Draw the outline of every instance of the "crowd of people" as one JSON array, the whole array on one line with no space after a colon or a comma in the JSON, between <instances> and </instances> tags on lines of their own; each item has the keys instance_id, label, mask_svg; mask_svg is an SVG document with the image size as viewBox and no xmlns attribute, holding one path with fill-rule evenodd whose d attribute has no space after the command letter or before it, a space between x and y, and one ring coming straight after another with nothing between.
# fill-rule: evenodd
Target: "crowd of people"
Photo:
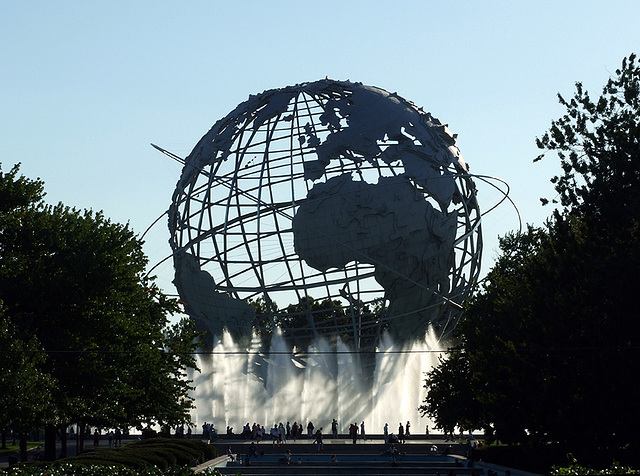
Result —
<instances>
[{"instance_id":1,"label":"crowd of people","mask_svg":"<svg viewBox=\"0 0 640 476\"><path fill-rule=\"evenodd\" d=\"M296 421L292 424L288 423L275 423L269 430L265 426L254 422L252 426L247 422L244 426L242 431L239 436L241 438L254 440L258 443L267 439L271 440L273 445L282 445L288 440L296 440L304 437L311 438L318 438L318 432L322 433L322 428L316 428L313 422L309 421L306 426L306 432L303 424Z\"/></svg>"},{"instance_id":2,"label":"crowd of people","mask_svg":"<svg viewBox=\"0 0 640 476\"><path fill-rule=\"evenodd\" d=\"M295 441L299 439L305 439L314 445L318 453L324 450L324 438L323 427L316 427L311 420L306 423L294 421L293 424L280 422L268 429L264 426L254 422L252 426L247 422L243 427L242 432L234 437L251 441L248 451L236 455L232 450L231 446L227 446L227 454L232 462L237 460L246 465L250 465L252 460L258 459L259 454L264 454L264 450L259 450L258 444L263 441L270 441L273 446L284 446L284 452L280 462L284 464L291 464L292 460L291 447L285 446L288 440ZM384 424L383 431L384 443L388 445L388 449L381 454L390 456L391 461L395 464L399 455L404 454L399 445L404 444L411 435L411 424L409 420L404 424L400 422L396 433L390 430L388 423ZM364 420L358 424L357 422L349 423L347 432L354 445L358 440L367 441L367 434ZM329 435L334 439L340 438L338 421L334 418L331 422L331 431ZM337 458L334 454L330 460L337 463ZM429 436L428 427L425 428L426 436Z\"/></svg>"},{"instance_id":3,"label":"crowd of people","mask_svg":"<svg viewBox=\"0 0 640 476\"><path fill-rule=\"evenodd\" d=\"M255 422L251 425L248 421L243 427L240 434L233 433L233 427L227 426L227 436L243 439L250 439L258 443L265 441L271 441L272 445L282 446L289 440L295 441L304 438L312 439L319 449L323 447L324 427L316 427L312 421L308 421L306 425L302 422L294 421L293 425L289 421L276 423L270 428ZM405 443L407 438L411 435L411 425L408 420L405 425L400 421L397 433L390 432L388 423L384 424L383 433L385 443ZM357 422L349 423L348 430L348 437L356 444L359 439L366 442L367 436L364 420L359 425ZM203 438L208 439L216 435L216 431L211 424L205 423L203 427ZM339 426L335 417L331 423L331 431L330 436L334 439L339 438Z\"/></svg>"},{"instance_id":4,"label":"crowd of people","mask_svg":"<svg viewBox=\"0 0 640 476\"><path fill-rule=\"evenodd\" d=\"M295 441L303 438L312 439L320 451L323 446L323 439L325 435L322 427L317 428L311 420L306 423L294 421L292 425L289 421L276 423L270 428L255 422L251 425L247 422L243 427L240 434L234 433L232 426L226 426L226 436L231 438L250 439L258 443L265 441L271 441L273 445L282 446L289 440ZM411 424L408 420L404 425L400 421L397 433L390 431L388 423L383 426L383 437L385 443L401 444L406 442L407 437L411 436ZM120 446L123 433L119 429L108 431L103 435L97 428L93 435L87 425L84 438L93 438L95 447L99 445L102 438L107 439L109 446ZM357 422L349 423L345 432L355 445L358 440L367 441L367 434L364 420L358 424ZM202 426L202 439L209 440L217 438L219 435L217 430L212 423L204 422ZM175 437L192 438L192 428L190 424L186 429L184 425L175 429ZM330 423L331 432L325 436L336 439L340 437L338 422L334 417ZM75 436L72 429L68 435L70 439ZM444 433L446 437L453 440L455 436ZM429 437L429 431L427 426L425 435Z\"/></svg>"}]
</instances>

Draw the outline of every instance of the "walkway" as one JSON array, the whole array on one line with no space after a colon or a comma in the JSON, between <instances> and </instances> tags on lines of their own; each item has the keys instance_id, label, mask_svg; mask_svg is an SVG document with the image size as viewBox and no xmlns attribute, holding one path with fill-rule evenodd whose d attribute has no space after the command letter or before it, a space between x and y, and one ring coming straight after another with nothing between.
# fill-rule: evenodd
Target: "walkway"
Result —
<instances>
[{"instance_id":1,"label":"walkway","mask_svg":"<svg viewBox=\"0 0 640 476\"><path fill-rule=\"evenodd\" d=\"M231 462L228 457L224 456L201 465L197 470L213 466L224 475L263 476L287 475L328 476L356 475L369 476L398 476L413 475L436 476L454 475L504 476L509 471L512 476L532 476L532 474L514 469L476 462L472 466L466 458L468 445L446 441L441 437L412 437L404 444L396 445L400 453L395 464L388 454L389 445L384 443L381 435L375 435L365 441L358 439L356 445L345 435L336 439L325 437L321 451L313 443L313 439L291 440L280 446L275 445L270 441L264 441L256 445L259 456L246 465L246 458L251 442L234 438L218 440L214 443L220 455L225 455L229 445L236 460ZM287 449L292 453L292 462L288 465L284 463L284 453Z\"/></svg>"}]
</instances>

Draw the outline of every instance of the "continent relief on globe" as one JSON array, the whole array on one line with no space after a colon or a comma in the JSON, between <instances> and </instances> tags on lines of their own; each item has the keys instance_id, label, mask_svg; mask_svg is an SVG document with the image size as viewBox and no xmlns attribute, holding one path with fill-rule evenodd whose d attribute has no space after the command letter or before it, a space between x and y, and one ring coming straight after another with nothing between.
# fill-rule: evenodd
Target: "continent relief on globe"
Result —
<instances>
[{"instance_id":1,"label":"continent relief on globe","mask_svg":"<svg viewBox=\"0 0 640 476\"><path fill-rule=\"evenodd\" d=\"M255 313L255 309L243 301L230 297L226 294L214 291L216 285L213 278L206 270L201 270L198 259L193 255L183 250L174 252L174 260L176 271L174 282L188 313L196 322L198 329L208 331L206 336L210 347L213 343L213 336L221 336L225 327L236 342L251 335L251 328Z\"/></svg>"},{"instance_id":2,"label":"continent relief on globe","mask_svg":"<svg viewBox=\"0 0 640 476\"><path fill-rule=\"evenodd\" d=\"M448 293L450 270L454 263L453 246L456 234L456 213L446 214L435 209L405 176L381 177L376 184L353 180L350 174L345 174L314 185L293 218L294 245L297 254L310 266L323 272L331 268L341 269L351 262L369 263L375 267L375 279L382 286L389 301L390 332L397 338L408 339L426 330L431 321L438 317L440 298Z\"/></svg>"}]
</instances>

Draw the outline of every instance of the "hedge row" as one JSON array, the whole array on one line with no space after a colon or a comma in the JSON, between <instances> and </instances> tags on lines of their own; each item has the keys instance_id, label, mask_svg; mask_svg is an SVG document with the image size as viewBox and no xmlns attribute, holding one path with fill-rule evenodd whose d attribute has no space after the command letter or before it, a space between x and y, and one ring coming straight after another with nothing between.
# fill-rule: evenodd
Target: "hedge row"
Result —
<instances>
[{"instance_id":1,"label":"hedge row","mask_svg":"<svg viewBox=\"0 0 640 476\"><path fill-rule=\"evenodd\" d=\"M155 466L163 470L175 466L188 466L194 463L200 463L218 457L216 448L199 440L154 438L129 444L119 448L100 448L87 451L75 457L67 458L66 462L88 465L92 464L121 465L129 467L136 467L148 465Z\"/></svg>"},{"instance_id":2,"label":"hedge row","mask_svg":"<svg viewBox=\"0 0 640 476\"><path fill-rule=\"evenodd\" d=\"M0 468L0 475L5 476L41 476L45 475L50 476L111 476L193 476L194 474L191 468L175 466L166 470L162 470L153 466L149 466L138 468L133 468L122 466L100 465L93 465L87 466L68 463L50 463L47 465L18 465L4 470ZM220 476L222 475L218 472L209 468L200 473L200 476Z\"/></svg>"},{"instance_id":3,"label":"hedge row","mask_svg":"<svg viewBox=\"0 0 640 476\"><path fill-rule=\"evenodd\" d=\"M82 467L86 470L92 466L92 471L73 472L72 474L137 474L129 471L119 472L128 468L138 471L142 474L188 474L192 472L181 470L217 457L217 449L199 440L154 438L128 444L118 448L99 448L86 451L80 455L63 459L53 463L36 462L12 468L4 474L19 475L26 475L31 474L31 469L46 467L51 468L73 467L80 471ZM107 472L103 473L100 467L111 467Z\"/></svg>"}]
</instances>

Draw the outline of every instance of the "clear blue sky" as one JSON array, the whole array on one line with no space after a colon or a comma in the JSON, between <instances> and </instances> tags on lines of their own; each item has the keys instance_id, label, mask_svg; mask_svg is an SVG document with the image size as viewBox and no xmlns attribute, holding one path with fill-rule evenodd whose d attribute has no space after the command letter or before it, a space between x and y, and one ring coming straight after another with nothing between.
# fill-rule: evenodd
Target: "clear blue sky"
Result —
<instances>
[{"instance_id":1,"label":"clear blue sky","mask_svg":"<svg viewBox=\"0 0 640 476\"><path fill-rule=\"evenodd\" d=\"M459 147L474 173L497 176L507 181L525 222L540 225L551 212L539 203L539 196L554 196L549 180L560 169L554 155L534 165L531 161L538 153L534 142L563 111L555 98L558 92L570 97L578 80L595 95L628 53L640 53L640 1L394 1L159 1L0 1L0 160L5 171L19 161L25 176L44 179L48 202L102 211L114 221L128 223L140 234L167 208L182 167L150 147L152 141L184 157L213 124L250 95L269 89L324 78L358 81L394 92L431 112L459 135ZM516 214L505 204L484 219L486 271L497 254L497 236L518 228ZM147 236L145 250L154 264L170 253L165 219ZM158 268L160 286L173 293L171 265ZM485 209L500 197L485 186L479 197Z\"/></svg>"}]
</instances>

